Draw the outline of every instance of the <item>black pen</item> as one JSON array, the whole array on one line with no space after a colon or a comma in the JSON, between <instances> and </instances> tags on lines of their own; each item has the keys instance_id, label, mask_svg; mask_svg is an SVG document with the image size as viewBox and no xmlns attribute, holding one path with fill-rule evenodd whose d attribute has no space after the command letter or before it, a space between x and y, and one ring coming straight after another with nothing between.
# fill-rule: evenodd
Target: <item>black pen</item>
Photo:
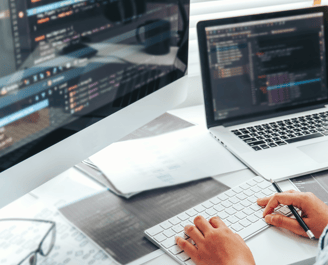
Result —
<instances>
[{"instance_id":1,"label":"black pen","mask_svg":"<svg viewBox=\"0 0 328 265\"><path fill-rule=\"evenodd\" d=\"M311 240L315 239L315 237L311 231L305 223L294 207L292 205L288 205L288 207L293 214L300 225L304 230L308 236ZM277 191L278 193L282 193L282 191L278 185L279 184L275 183L271 178L271 182L274 187Z\"/></svg>"}]
</instances>

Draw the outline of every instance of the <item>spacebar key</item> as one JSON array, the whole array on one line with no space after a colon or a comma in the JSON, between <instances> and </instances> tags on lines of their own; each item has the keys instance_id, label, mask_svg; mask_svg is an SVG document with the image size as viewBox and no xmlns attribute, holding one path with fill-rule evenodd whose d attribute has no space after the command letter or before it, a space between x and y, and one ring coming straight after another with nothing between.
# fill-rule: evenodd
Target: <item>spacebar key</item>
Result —
<instances>
[{"instance_id":1,"label":"spacebar key","mask_svg":"<svg viewBox=\"0 0 328 265\"><path fill-rule=\"evenodd\" d=\"M290 139L286 140L284 140L288 143L292 143L305 140L321 137L323 137L323 135L319 133L315 133L315 134L308 135L300 137Z\"/></svg>"},{"instance_id":2,"label":"spacebar key","mask_svg":"<svg viewBox=\"0 0 328 265\"><path fill-rule=\"evenodd\" d=\"M244 239L250 236L259 230L263 229L261 228L269 227L269 225L263 220L261 219L251 225L236 233L238 234Z\"/></svg>"}]
</instances>

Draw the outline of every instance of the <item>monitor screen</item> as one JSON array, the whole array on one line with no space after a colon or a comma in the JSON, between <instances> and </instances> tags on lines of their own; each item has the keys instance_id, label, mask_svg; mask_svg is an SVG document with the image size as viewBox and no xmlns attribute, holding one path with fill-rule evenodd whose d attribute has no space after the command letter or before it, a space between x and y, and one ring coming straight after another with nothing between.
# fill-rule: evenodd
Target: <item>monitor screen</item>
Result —
<instances>
[{"instance_id":1,"label":"monitor screen","mask_svg":"<svg viewBox=\"0 0 328 265\"><path fill-rule=\"evenodd\" d=\"M6 0L0 2L0 27L1 31L0 46L0 172L5 170L60 141L143 98L185 75L187 69L189 17L189 1L183 0Z\"/></svg>"},{"instance_id":2,"label":"monitor screen","mask_svg":"<svg viewBox=\"0 0 328 265\"><path fill-rule=\"evenodd\" d=\"M249 116L255 113L259 114L284 108L298 106L327 99L326 58L324 28L324 16L323 12L289 16L225 25L205 27L209 66L210 70L214 118L216 121L238 117Z\"/></svg>"}]
</instances>

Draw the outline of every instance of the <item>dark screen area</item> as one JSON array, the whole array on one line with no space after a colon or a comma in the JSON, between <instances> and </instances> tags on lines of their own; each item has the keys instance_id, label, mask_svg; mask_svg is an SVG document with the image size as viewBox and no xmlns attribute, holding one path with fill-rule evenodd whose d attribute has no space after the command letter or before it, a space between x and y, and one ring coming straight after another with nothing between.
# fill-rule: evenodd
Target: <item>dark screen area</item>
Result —
<instances>
[{"instance_id":1,"label":"dark screen area","mask_svg":"<svg viewBox=\"0 0 328 265\"><path fill-rule=\"evenodd\" d=\"M67 0L63 1L53 0L4 0L0 5L0 28L3 35L0 42L0 172L68 137L81 130L149 95L185 75L187 69L188 55L189 0Z\"/></svg>"},{"instance_id":2,"label":"dark screen area","mask_svg":"<svg viewBox=\"0 0 328 265\"><path fill-rule=\"evenodd\" d=\"M259 114L288 107L300 105L327 99L326 74L326 57L324 32L323 13L318 12L311 14L285 17L219 26L205 27L208 56L210 71L214 118L216 121Z\"/></svg>"}]
</instances>

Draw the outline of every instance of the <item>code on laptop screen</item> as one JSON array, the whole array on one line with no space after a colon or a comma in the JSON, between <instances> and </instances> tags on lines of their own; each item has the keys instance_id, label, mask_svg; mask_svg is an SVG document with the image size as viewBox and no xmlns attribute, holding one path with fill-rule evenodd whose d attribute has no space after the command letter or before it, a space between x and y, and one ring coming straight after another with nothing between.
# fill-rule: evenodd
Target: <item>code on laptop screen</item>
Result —
<instances>
[{"instance_id":1,"label":"code on laptop screen","mask_svg":"<svg viewBox=\"0 0 328 265\"><path fill-rule=\"evenodd\" d=\"M212 89L214 118L218 120L282 108L288 106L296 106L322 100L327 98L325 54L323 12L309 14L226 25L214 26L205 28Z\"/></svg>"}]
</instances>

